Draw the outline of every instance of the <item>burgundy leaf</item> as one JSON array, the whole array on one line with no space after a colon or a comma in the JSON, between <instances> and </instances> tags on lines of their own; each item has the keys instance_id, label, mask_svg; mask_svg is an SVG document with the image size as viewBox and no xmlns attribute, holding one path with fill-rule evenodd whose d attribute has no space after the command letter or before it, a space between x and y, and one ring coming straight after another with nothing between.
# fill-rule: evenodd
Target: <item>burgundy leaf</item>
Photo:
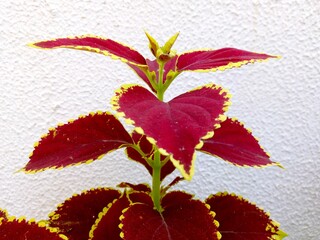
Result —
<instances>
[{"instance_id":1,"label":"burgundy leaf","mask_svg":"<svg viewBox=\"0 0 320 240\"><path fill-rule=\"evenodd\" d=\"M166 186L162 188L162 192L164 192L164 193L168 191L169 189L177 184L181 181L185 179L184 178L179 176L177 176L173 181Z\"/></svg>"},{"instance_id":2,"label":"burgundy leaf","mask_svg":"<svg viewBox=\"0 0 320 240\"><path fill-rule=\"evenodd\" d=\"M68 199L63 203L59 205L56 211L50 214L49 219L49 226L52 227L57 228L71 240L87 240L89 236L89 232L92 226L95 222L98 217L98 214L106 207L116 199L120 198L120 192L116 190L107 188L97 188L86 191L78 195L75 195Z\"/></svg>"},{"instance_id":3,"label":"burgundy leaf","mask_svg":"<svg viewBox=\"0 0 320 240\"><path fill-rule=\"evenodd\" d=\"M134 203L142 203L150 206L153 207L154 205L151 197L150 194L149 194L145 192L139 192L133 191L135 192L128 193L128 196L131 202Z\"/></svg>"},{"instance_id":4,"label":"burgundy leaf","mask_svg":"<svg viewBox=\"0 0 320 240\"><path fill-rule=\"evenodd\" d=\"M119 228L120 220L120 216L121 216L124 209L129 207L130 203L126 193L125 192L122 196L107 207L106 206L100 214L99 212L99 218L97 219L90 232L90 236L89 240L121 240L120 233L121 233L121 229Z\"/></svg>"},{"instance_id":5,"label":"burgundy leaf","mask_svg":"<svg viewBox=\"0 0 320 240\"><path fill-rule=\"evenodd\" d=\"M269 215L255 205L240 197L233 194L223 193L219 193L211 196L205 202L210 205L212 211L216 213L216 218L219 223L219 231L222 235L222 239L227 240L241 239L246 240L277 240L282 239L285 235L279 228L279 224L273 221L269 217Z\"/></svg>"},{"instance_id":6,"label":"burgundy leaf","mask_svg":"<svg viewBox=\"0 0 320 240\"><path fill-rule=\"evenodd\" d=\"M37 143L28 163L23 170L30 172L43 170L47 168L60 168L81 163L90 162L93 160L99 159L102 155L125 146L132 143L132 139L117 119L112 115L108 113L96 113L81 117L76 120L50 130L48 134L43 137L39 143Z\"/></svg>"},{"instance_id":7,"label":"burgundy leaf","mask_svg":"<svg viewBox=\"0 0 320 240\"><path fill-rule=\"evenodd\" d=\"M124 86L117 92L115 97L112 102L113 106L118 112L122 113L135 124L137 132L146 135L148 140L159 147L162 154L171 156L171 160L177 169L178 168L186 179L191 179L193 174L193 160L195 157L195 149L201 147L201 139L210 137L215 127L218 127L219 123L225 119L223 115L229 104L229 95L225 90L218 86L210 84L186 93L179 96L166 103L159 100L150 92L142 87L137 85L130 85Z\"/></svg>"},{"instance_id":8,"label":"burgundy leaf","mask_svg":"<svg viewBox=\"0 0 320 240\"><path fill-rule=\"evenodd\" d=\"M195 240L210 240L219 239L220 235L217 229L217 223L214 219L214 215L205 204L198 200L183 200L164 208L164 212L160 213L152 207L148 205L140 203L133 204L124 212L121 218L122 222L121 226L122 230L122 238L128 240Z\"/></svg>"},{"instance_id":9,"label":"burgundy leaf","mask_svg":"<svg viewBox=\"0 0 320 240\"><path fill-rule=\"evenodd\" d=\"M151 75L153 72L155 77L154 81L157 83L159 82L159 65L157 61L158 60L152 60L146 59L146 62L148 67L147 68L143 66L144 67L133 65L135 64L128 64L137 75L146 83L147 83L151 90L156 93L157 92L152 86L149 79L147 74ZM163 78L163 84L167 81L171 80L172 76L173 73L178 74L176 70L176 62L178 57L176 55L175 57L171 59L167 62L166 63L164 67Z\"/></svg>"},{"instance_id":10,"label":"burgundy leaf","mask_svg":"<svg viewBox=\"0 0 320 240\"><path fill-rule=\"evenodd\" d=\"M80 36L65 38L60 38L56 39L37 42L29 45L39 48L49 49L56 48L67 48L81 50L89 51L102 54L116 58L120 59L131 64L142 66L146 66L146 61L144 57L138 52L130 47L124 45L120 43L113 40L92 35L83 35L85 36Z\"/></svg>"},{"instance_id":11,"label":"burgundy leaf","mask_svg":"<svg viewBox=\"0 0 320 240\"><path fill-rule=\"evenodd\" d=\"M154 150L152 145L147 139L145 135L138 134L137 132L133 132L132 137L133 141L134 140L135 144L137 144L147 157L151 157L154 153ZM126 147L126 152L129 158L135 161L144 165L152 177L152 173L153 169L152 168L146 161L138 151L131 147ZM175 170L175 167L170 160L161 168L161 177L160 179L161 181ZM165 160L166 156L162 155L161 156L161 161Z\"/></svg>"},{"instance_id":12,"label":"burgundy leaf","mask_svg":"<svg viewBox=\"0 0 320 240\"><path fill-rule=\"evenodd\" d=\"M166 62L164 66L163 78L164 84L168 79L167 78L170 71L176 72L176 62L178 57L176 56ZM149 71L151 72L155 72L157 81L155 82L159 82L159 65L157 61L158 60L152 60L146 59Z\"/></svg>"},{"instance_id":13,"label":"burgundy leaf","mask_svg":"<svg viewBox=\"0 0 320 240\"><path fill-rule=\"evenodd\" d=\"M166 194L165 194L161 200L161 204L164 209L169 207L172 206L183 203L184 202L188 201L194 198L192 194L181 191L172 191Z\"/></svg>"},{"instance_id":14,"label":"burgundy leaf","mask_svg":"<svg viewBox=\"0 0 320 240\"><path fill-rule=\"evenodd\" d=\"M1 218L6 219L8 218L8 216L7 211L3 209L0 209L0 219L3 219Z\"/></svg>"},{"instance_id":15,"label":"burgundy leaf","mask_svg":"<svg viewBox=\"0 0 320 240\"><path fill-rule=\"evenodd\" d=\"M132 190L132 191L145 192L151 192L151 189L149 185L147 184L132 184L127 182L123 182L119 184L118 183L117 187L122 188L128 188Z\"/></svg>"},{"instance_id":16,"label":"burgundy leaf","mask_svg":"<svg viewBox=\"0 0 320 240\"><path fill-rule=\"evenodd\" d=\"M247 130L243 125L243 124L236 120L235 119L227 118L224 122L220 123L221 127L215 130L213 137L208 139L204 140L204 144L200 151L220 157L224 160L236 165L241 166L264 166L274 164L270 159L269 155L267 154L259 144L258 140L252 136L251 131Z\"/></svg>"},{"instance_id":17,"label":"burgundy leaf","mask_svg":"<svg viewBox=\"0 0 320 240\"><path fill-rule=\"evenodd\" d=\"M239 67L245 64L265 60L269 58L276 58L278 57L265 54L261 54L242 50L233 48L224 48L216 50L202 50L190 52L179 55L176 66L178 71L201 71L205 70L212 71L220 70L223 71L230 68Z\"/></svg>"},{"instance_id":18,"label":"burgundy leaf","mask_svg":"<svg viewBox=\"0 0 320 240\"><path fill-rule=\"evenodd\" d=\"M57 240L68 240L67 236L57 233L56 229L46 227L44 223L37 223L32 220L28 221L21 218L17 219L13 217L8 218L10 219L3 219L5 218L0 219L0 240Z\"/></svg>"},{"instance_id":19,"label":"burgundy leaf","mask_svg":"<svg viewBox=\"0 0 320 240\"><path fill-rule=\"evenodd\" d=\"M137 75L139 77L149 86L152 91L156 93L156 90L155 90L150 82L150 81L147 75L148 69L147 67L143 67L137 66L133 64L128 63L128 65Z\"/></svg>"}]
</instances>

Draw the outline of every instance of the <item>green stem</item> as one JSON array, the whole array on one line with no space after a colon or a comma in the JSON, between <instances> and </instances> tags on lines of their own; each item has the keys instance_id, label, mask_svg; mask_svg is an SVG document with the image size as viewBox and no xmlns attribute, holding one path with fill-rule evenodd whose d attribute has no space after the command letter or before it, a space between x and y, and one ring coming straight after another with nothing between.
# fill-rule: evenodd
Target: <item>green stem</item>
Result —
<instances>
[{"instance_id":1,"label":"green stem","mask_svg":"<svg viewBox=\"0 0 320 240\"><path fill-rule=\"evenodd\" d=\"M158 61L159 67L159 76L158 81L157 96L160 101L163 101L165 89L164 86L163 78L164 68L165 63L161 61Z\"/></svg>"},{"instance_id":2,"label":"green stem","mask_svg":"<svg viewBox=\"0 0 320 240\"><path fill-rule=\"evenodd\" d=\"M156 150L154 155L153 170L152 179L153 177L152 186L152 197L154 204L154 206L157 211L162 212L161 201L160 203L161 197L161 159L160 152L157 150Z\"/></svg>"}]
</instances>

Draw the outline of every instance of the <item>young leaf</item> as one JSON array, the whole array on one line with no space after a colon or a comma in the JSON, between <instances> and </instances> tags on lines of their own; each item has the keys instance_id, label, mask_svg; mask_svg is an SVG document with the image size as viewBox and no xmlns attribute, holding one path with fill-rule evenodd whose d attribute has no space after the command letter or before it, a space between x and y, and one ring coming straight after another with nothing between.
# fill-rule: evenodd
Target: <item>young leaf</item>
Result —
<instances>
[{"instance_id":1,"label":"young leaf","mask_svg":"<svg viewBox=\"0 0 320 240\"><path fill-rule=\"evenodd\" d=\"M120 221L120 216L122 215L122 211L126 208L128 208L130 204L130 200L128 198L126 193L124 193L121 197L108 205L108 207L105 207L102 212L99 213L99 216L95 223L92 227L90 231L90 235L89 240L104 240L108 239L113 240L121 240L121 239L120 235L121 231L119 227Z\"/></svg>"},{"instance_id":2,"label":"young leaf","mask_svg":"<svg viewBox=\"0 0 320 240\"><path fill-rule=\"evenodd\" d=\"M67 236L57 233L56 229L46 227L44 223L37 223L32 220L28 221L22 218L17 219L13 217L10 217L7 219L4 218L0 219L0 240L57 240L68 240Z\"/></svg>"},{"instance_id":3,"label":"young leaf","mask_svg":"<svg viewBox=\"0 0 320 240\"><path fill-rule=\"evenodd\" d=\"M136 144L140 147L141 151L145 154L146 157L150 157L154 154L154 150L152 144L148 141L146 136L144 135L138 134L137 132L133 132L132 134L132 138ZM151 175L153 170L152 168L146 161L141 154L131 147L126 147L126 151L128 158L140 163L145 166L145 167ZM161 181L175 170L175 166L172 164L173 163L169 161L162 167L161 171L161 175L160 179ZM162 155L161 156L161 161L165 160L166 156Z\"/></svg>"},{"instance_id":4,"label":"young leaf","mask_svg":"<svg viewBox=\"0 0 320 240\"><path fill-rule=\"evenodd\" d=\"M255 205L249 202L241 197L234 194L223 193L219 193L209 197L206 202L216 214L216 218L219 223L219 230L224 240L244 239L249 240L280 240L287 235L279 229L279 224L269 218L269 215Z\"/></svg>"},{"instance_id":5,"label":"young leaf","mask_svg":"<svg viewBox=\"0 0 320 240\"><path fill-rule=\"evenodd\" d=\"M233 48L224 48L216 50L202 50L190 52L179 55L176 66L178 71L214 71L219 70L223 71L230 68L239 67L245 64L265 60L269 58L278 58L275 56L251 52Z\"/></svg>"},{"instance_id":6,"label":"young leaf","mask_svg":"<svg viewBox=\"0 0 320 240\"><path fill-rule=\"evenodd\" d=\"M135 192L128 193L128 196L132 204L133 203L142 203L148 205L152 207L154 207L154 205L150 194L145 192L139 192L133 191Z\"/></svg>"},{"instance_id":7,"label":"young leaf","mask_svg":"<svg viewBox=\"0 0 320 240\"><path fill-rule=\"evenodd\" d=\"M123 182L119 184L118 183L117 187L122 188L129 188L131 191L144 192L148 193L151 192L151 189L149 185L147 184L132 184L127 182Z\"/></svg>"},{"instance_id":8,"label":"young leaf","mask_svg":"<svg viewBox=\"0 0 320 240\"><path fill-rule=\"evenodd\" d=\"M182 200L178 198L172 198L172 200L178 200L169 206L164 207L164 211L160 213L151 206L140 203L133 204L126 210L124 212L121 219L122 238L128 240L148 240L152 239L171 240L185 240L189 239L210 240L220 239L220 235L217 229L217 223L214 219L214 213L210 211L206 205L200 201L188 199Z\"/></svg>"},{"instance_id":9,"label":"young leaf","mask_svg":"<svg viewBox=\"0 0 320 240\"><path fill-rule=\"evenodd\" d=\"M149 41L149 48L153 55L156 57L157 51L159 49L159 45L157 41L147 32L145 32L146 35Z\"/></svg>"},{"instance_id":10,"label":"young leaf","mask_svg":"<svg viewBox=\"0 0 320 240\"><path fill-rule=\"evenodd\" d=\"M125 146L132 143L132 139L117 119L109 113L94 113L89 115L80 117L78 119L50 130L48 134L44 136L36 146L24 170L28 172L34 172L47 169L48 168L62 168L68 166L92 161L100 158L102 155Z\"/></svg>"},{"instance_id":11,"label":"young leaf","mask_svg":"<svg viewBox=\"0 0 320 240\"><path fill-rule=\"evenodd\" d=\"M266 166L272 164L276 164L271 161L269 156L263 149L259 144L258 140L252 136L251 131L246 129L243 124L236 120L235 119L227 118L224 122L220 123L221 127L215 130L214 134L211 138L204 140L203 147L199 150L206 153L222 158L222 159L238 166Z\"/></svg>"},{"instance_id":12,"label":"young leaf","mask_svg":"<svg viewBox=\"0 0 320 240\"><path fill-rule=\"evenodd\" d=\"M148 77L148 74L151 75L155 76L154 82L157 83L159 82L159 65L157 61L158 60L152 60L146 59L147 65L147 70L145 67L141 67L130 64L128 64L145 83L147 83L151 90L156 93L155 87L152 86ZM171 81L179 74L176 70L176 63L178 56L174 56L174 57L167 61L165 65L164 66L163 78L163 82L169 84L167 83Z\"/></svg>"},{"instance_id":13,"label":"young leaf","mask_svg":"<svg viewBox=\"0 0 320 240\"><path fill-rule=\"evenodd\" d=\"M137 85L130 85L124 86L118 91L113 99L112 103L115 109L133 122L136 127L136 131L147 136L147 139L158 146L162 154L171 156L171 160L177 169L178 168L186 179L191 180L193 173L193 160L195 157L195 149L201 147L201 139L210 137L214 128L218 126L221 121L225 119L223 115L229 104L229 95L225 90L218 86L211 84L199 88L181 95L166 103L159 100L150 92L142 87Z\"/></svg>"},{"instance_id":14,"label":"young leaf","mask_svg":"<svg viewBox=\"0 0 320 240\"><path fill-rule=\"evenodd\" d=\"M146 64L145 58L138 52L130 47L127 46L113 40L92 35L84 35L80 36L65 38L61 38L50 40L42 41L30 44L30 46L46 49L61 48L67 48L88 51L98 53L116 58L128 63L140 66L145 66Z\"/></svg>"},{"instance_id":15,"label":"young leaf","mask_svg":"<svg viewBox=\"0 0 320 240\"><path fill-rule=\"evenodd\" d=\"M63 203L58 206L56 211L55 211L49 215L49 226L54 228L58 228L60 232L68 236L69 240L87 240L89 236L89 232L92 226L95 222L98 217L99 213L106 207L116 199L118 199L121 195L119 191L113 189L105 188L97 188L86 191L78 195L74 195Z\"/></svg>"}]
</instances>

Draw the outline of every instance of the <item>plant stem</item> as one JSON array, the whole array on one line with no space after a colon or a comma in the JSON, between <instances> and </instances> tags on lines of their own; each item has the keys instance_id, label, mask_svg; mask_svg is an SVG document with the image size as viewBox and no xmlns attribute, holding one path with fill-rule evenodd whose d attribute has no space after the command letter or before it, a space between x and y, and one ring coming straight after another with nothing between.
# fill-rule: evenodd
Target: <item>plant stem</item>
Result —
<instances>
[{"instance_id":1,"label":"plant stem","mask_svg":"<svg viewBox=\"0 0 320 240\"><path fill-rule=\"evenodd\" d=\"M154 204L155 209L160 212L162 212L163 209L162 209L160 201L161 199L161 187L160 189L161 183L161 158L159 150L156 150L154 155L153 170L152 179L153 177L152 186L152 197Z\"/></svg>"},{"instance_id":2,"label":"plant stem","mask_svg":"<svg viewBox=\"0 0 320 240\"><path fill-rule=\"evenodd\" d=\"M164 93L165 89L164 88L163 75L164 71L164 67L165 63L161 61L158 61L159 67L158 85L157 92L157 96L160 101L163 101Z\"/></svg>"},{"instance_id":3,"label":"plant stem","mask_svg":"<svg viewBox=\"0 0 320 240\"><path fill-rule=\"evenodd\" d=\"M162 212L163 210L161 206L161 170L162 166L161 159L161 155L158 149L156 148L154 153L154 157L152 165L153 170L152 175L152 193L151 193L154 205L154 207L158 212ZM164 75L164 67L165 63L162 61L158 61L159 67L159 72L157 86L157 98L161 101L163 101L165 89L164 84L163 73Z\"/></svg>"}]
</instances>

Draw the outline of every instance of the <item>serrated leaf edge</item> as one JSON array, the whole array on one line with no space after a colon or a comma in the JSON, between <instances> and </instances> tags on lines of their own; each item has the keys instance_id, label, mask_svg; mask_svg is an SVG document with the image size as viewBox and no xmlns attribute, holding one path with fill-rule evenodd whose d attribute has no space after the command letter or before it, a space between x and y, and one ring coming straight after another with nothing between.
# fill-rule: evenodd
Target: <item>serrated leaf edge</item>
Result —
<instances>
[{"instance_id":1,"label":"serrated leaf edge","mask_svg":"<svg viewBox=\"0 0 320 240\"><path fill-rule=\"evenodd\" d=\"M75 121L81 119L81 118L85 118L89 116L102 115L106 114L107 115L113 116L115 119L119 121L119 119L113 114L107 111L98 111L94 112L90 112L89 114L85 115L79 115L77 119L71 119L66 122L68 123L58 123L56 127L51 127L49 128L47 133L43 134L40 138L40 140L34 143L34 147L33 151L29 154L29 160L32 156L35 150L39 145L42 139L43 139L49 136L52 131L54 135L55 133L57 128L64 125L71 124ZM45 171L50 169L55 170L59 170L70 167L77 166L84 164L89 164L97 160L101 160L105 155L124 147L128 144L123 143L119 148L111 150L98 156L97 158L93 159L84 160L84 161L71 164L65 166L55 167L56 166L51 167L47 167L36 170L28 170L24 167L21 169L16 172L23 172L29 174L33 174ZM132 136L129 134L128 132L129 136Z\"/></svg>"},{"instance_id":2,"label":"serrated leaf edge","mask_svg":"<svg viewBox=\"0 0 320 240\"><path fill-rule=\"evenodd\" d=\"M96 188L92 188L88 190L83 191L80 193L76 193L74 194L70 197L65 200L61 203L56 206L56 210L50 213L49 212L48 218L49 216L49 221L52 220L58 221L61 216L60 214L56 213L59 209L63 207L66 203L71 201L72 198L88 194L91 191L103 191L101 190L107 191L109 190L116 191L121 194L122 193L118 190L110 187L98 187Z\"/></svg>"},{"instance_id":3,"label":"serrated leaf edge","mask_svg":"<svg viewBox=\"0 0 320 240\"><path fill-rule=\"evenodd\" d=\"M178 70L176 71L182 72L186 71L187 72L200 72L204 73L209 72L223 71L234 68L239 68L244 65L257 63L266 62L270 60L270 58L280 59L282 57L280 56L274 56L268 55L271 56L265 59L254 59L241 61L234 63L231 62L226 65L209 69L189 70ZM203 48L205 49L192 50L184 52L178 55L178 56L175 67L176 67L177 70L177 64L181 55L190 53L194 52L203 51L211 51L220 50L218 49L209 49ZM260 54L266 54L264 53L257 53Z\"/></svg>"},{"instance_id":4,"label":"serrated leaf edge","mask_svg":"<svg viewBox=\"0 0 320 240\"><path fill-rule=\"evenodd\" d=\"M115 60L120 60L125 63L129 63L138 66L143 67L148 66L145 64L138 64L134 62L132 62L124 58L115 55L109 52L110 51L101 50L98 48L91 47L77 46L73 46L73 47L66 45L62 45L58 47L48 48L43 48L36 45L38 42L35 42L27 44L27 46L39 49L48 50L62 48L66 48L70 49L81 50L98 53L108 56ZM129 49L133 51L138 52L138 51L131 47L126 44L120 43L122 42L111 40L113 39L106 38L92 34L83 34L85 35L73 36L64 37L67 39L82 39L88 37L95 38L103 40L110 40L129 48ZM55 41L56 41L62 38L54 38L49 40L39 41L40 42ZM142 56L140 53L139 54Z\"/></svg>"},{"instance_id":5,"label":"serrated leaf edge","mask_svg":"<svg viewBox=\"0 0 320 240\"><path fill-rule=\"evenodd\" d=\"M64 240L68 240L68 237L58 232L56 228L53 228L48 226L43 222L42 221L38 222L33 218L32 218L28 220L24 216L17 218L13 216L8 216L6 219L2 218L0 218L0 225L1 225L3 221L8 222L12 222L16 221L19 223L24 222L28 225L31 226L31 224L35 224L40 228L46 229L47 230L51 233L56 233L58 237L59 237Z\"/></svg>"},{"instance_id":6,"label":"serrated leaf edge","mask_svg":"<svg viewBox=\"0 0 320 240\"><path fill-rule=\"evenodd\" d=\"M120 108L119 103L118 105L119 98L131 88L134 87L142 87L137 84L125 84L115 91L114 97L112 97L111 102L112 108L117 112L116 116L125 118L126 123L133 125L135 124L135 121L130 118L126 117L125 113L118 111ZM184 166L177 160L173 158L172 154L168 153L164 148L158 148L160 153L166 156L170 155L170 159L173 164L181 173L184 178L189 181L191 180L194 174L194 164L196 157L195 151L192 157L190 171L189 175L184 169ZM202 89L203 88L220 89L219 95L225 94L224 98L226 100L222 109L225 113L231 104L230 97L231 99L231 94L224 88L222 86L211 83L206 85L200 86L189 91L187 93ZM195 150L199 149L203 146L203 140L207 139L213 136L214 130L212 131L208 131L204 136L200 137L199 143L195 146ZM145 135L147 139L151 144L156 145L157 141L153 138L147 136L144 131L141 127L135 127L134 130L141 135ZM215 120L219 122L225 121L227 117L223 114L220 114ZM220 127L220 124L215 124L212 128L216 129Z\"/></svg>"},{"instance_id":7,"label":"serrated leaf edge","mask_svg":"<svg viewBox=\"0 0 320 240\"><path fill-rule=\"evenodd\" d=\"M234 163L224 159L219 156L203 150L201 150L201 148L196 150L207 154L222 160L225 162L234 166L245 168L254 168L258 169L265 168L271 166L277 166L284 169L284 167L278 162L273 162L268 164L260 165L256 165L252 166L245 164L242 165ZM270 158L272 158L271 157L270 153L265 150L259 142L259 138L255 137L252 133L252 131L250 128L244 127L244 125L245 124L237 119L238 118L233 117L230 119L234 122L239 123L240 126L243 126L248 133L256 140L261 150Z\"/></svg>"},{"instance_id":8,"label":"serrated leaf edge","mask_svg":"<svg viewBox=\"0 0 320 240\"><path fill-rule=\"evenodd\" d=\"M280 229L280 224L276 221L271 219L270 217L270 213L265 211L264 209L260 207L254 202L248 200L242 196L234 193L229 193L225 191L226 192L217 192L219 193L209 195L205 202L210 199L215 197L226 196L230 195L241 201L245 202L253 206L267 215L270 221L270 223L268 223L265 230L267 231L270 230L274 234L270 237L273 237L269 240L280 240L288 235ZM278 228L278 231L275 232L273 229L273 225L274 226ZM278 238L281 237L283 238Z\"/></svg>"}]
</instances>

